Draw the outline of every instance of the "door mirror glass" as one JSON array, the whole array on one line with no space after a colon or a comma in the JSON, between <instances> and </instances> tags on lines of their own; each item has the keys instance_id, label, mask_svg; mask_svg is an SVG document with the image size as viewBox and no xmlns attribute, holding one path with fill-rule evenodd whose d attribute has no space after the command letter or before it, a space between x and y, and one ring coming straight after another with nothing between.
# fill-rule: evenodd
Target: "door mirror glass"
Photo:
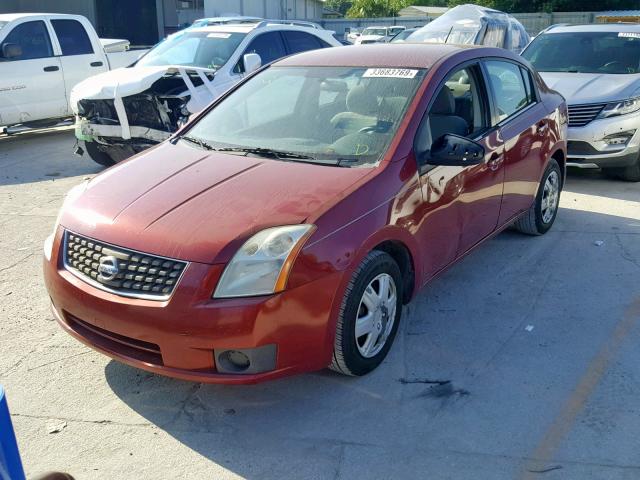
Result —
<instances>
[{"instance_id":1,"label":"door mirror glass","mask_svg":"<svg viewBox=\"0 0 640 480\"><path fill-rule=\"evenodd\" d=\"M2 46L2 54L5 59L15 59L21 57L23 54L22 48L20 45L13 43L4 43Z\"/></svg>"},{"instance_id":2,"label":"door mirror glass","mask_svg":"<svg viewBox=\"0 0 640 480\"><path fill-rule=\"evenodd\" d=\"M428 164L432 165L455 166L466 166L479 164L483 162L485 152L483 146L464 137L452 134L445 134L434 141L428 157Z\"/></svg>"},{"instance_id":3,"label":"door mirror glass","mask_svg":"<svg viewBox=\"0 0 640 480\"><path fill-rule=\"evenodd\" d=\"M243 60L245 73L251 73L259 69L262 65L262 61L260 56L256 53L249 53L244 55Z\"/></svg>"}]
</instances>

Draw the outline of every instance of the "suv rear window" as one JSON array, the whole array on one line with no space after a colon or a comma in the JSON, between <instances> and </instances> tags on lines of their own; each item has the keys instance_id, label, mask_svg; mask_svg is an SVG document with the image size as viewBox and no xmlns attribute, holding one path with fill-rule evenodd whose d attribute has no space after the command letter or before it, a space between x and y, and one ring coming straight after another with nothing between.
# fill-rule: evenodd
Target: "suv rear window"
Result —
<instances>
[{"instance_id":1,"label":"suv rear window","mask_svg":"<svg viewBox=\"0 0 640 480\"><path fill-rule=\"evenodd\" d=\"M283 33L288 45L289 53L293 54L316 49L321 48L323 46L315 36L304 32L296 31L284 31Z\"/></svg>"},{"instance_id":2,"label":"suv rear window","mask_svg":"<svg viewBox=\"0 0 640 480\"><path fill-rule=\"evenodd\" d=\"M614 32L567 32L563 33L549 33L538 36L521 55L531 62L538 71L548 72L594 73L611 74L631 74L640 73L640 34L636 33Z\"/></svg>"}]
</instances>

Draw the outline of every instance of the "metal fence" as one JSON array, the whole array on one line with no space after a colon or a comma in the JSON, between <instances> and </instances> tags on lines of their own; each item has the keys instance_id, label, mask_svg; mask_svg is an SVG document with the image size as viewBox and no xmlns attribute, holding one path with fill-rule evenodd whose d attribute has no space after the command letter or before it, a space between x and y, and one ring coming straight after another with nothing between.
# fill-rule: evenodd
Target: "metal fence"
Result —
<instances>
[{"instance_id":1,"label":"metal fence","mask_svg":"<svg viewBox=\"0 0 640 480\"><path fill-rule=\"evenodd\" d=\"M574 24L591 23L595 23L598 12L558 12L554 13L517 13L512 15L519 20L530 34L535 35L548 26L559 23L570 23ZM332 30L342 35L347 27L354 28L354 27L361 28L369 26L381 26L402 25L409 28L414 27L423 26L433 19L425 16L418 17L401 17L367 18L331 19L324 19L319 22L325 29Z\"/></svg>"}]
</instances>

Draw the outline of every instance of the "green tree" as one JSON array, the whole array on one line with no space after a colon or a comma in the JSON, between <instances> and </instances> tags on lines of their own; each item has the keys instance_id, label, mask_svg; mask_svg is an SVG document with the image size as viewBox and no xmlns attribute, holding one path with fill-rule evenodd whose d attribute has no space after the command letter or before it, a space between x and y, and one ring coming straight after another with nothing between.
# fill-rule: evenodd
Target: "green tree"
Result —
<instances>
[{"instance_id":1,"label":"green tree","mask_svg":"<svg viewBox=\"0 0 640 480\"><path fill-rule=\"evenodd\" d=\"M340 14L345 15L351 6L353 2L350 0L325 0L325 7L330 10L340 13Z\"/></svg>"}]
</instances>

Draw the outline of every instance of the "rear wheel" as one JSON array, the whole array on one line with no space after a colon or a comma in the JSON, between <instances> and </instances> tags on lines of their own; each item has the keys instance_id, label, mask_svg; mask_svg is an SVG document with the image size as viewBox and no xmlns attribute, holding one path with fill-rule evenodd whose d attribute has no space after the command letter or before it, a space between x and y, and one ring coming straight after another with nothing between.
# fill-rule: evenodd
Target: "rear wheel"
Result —
<instances>
[{"instance_id":1,"label":"rear wheel","mask_svg":"<svg viewBox=\"0 0 640 480\"><path fill-rule=\"evenodd\" d=\"M92 160L101 165L108 167L113 165L116 163L112 157L107 153L101 150L97 143L96 142L84 142L85 149L88 154Z\"/></svg>"},{"instance_id":2,"label":"rear wheel","mask_svg":"<svg viewBox=\"0 0 640 480\"><path fill-rule=\"evenodd\" d=\"M360 376L370 372L378 366L386 356L393 342L400 321L403 293L402 288L403 284L400 269L392 257L383 251L372 251L363 261L354 274L347 288L341 307L336 328L333 359L330 368L345 375Z\"/></svg>"},{"instance_id":3,"label":"rear wheel","mask_svg":"<svg viewBox=\"0 0 640 480\"><path fill-rule=\"evenodd\" d=\"M549 163L542 178L534 203L524 215L514 223L515 228L520 232L531 235L541 235L547 232L553 224L557 215L558 206L562 187L562 178L560 168L556 160L552 158Z\"/></svg>"}]
</instances>

